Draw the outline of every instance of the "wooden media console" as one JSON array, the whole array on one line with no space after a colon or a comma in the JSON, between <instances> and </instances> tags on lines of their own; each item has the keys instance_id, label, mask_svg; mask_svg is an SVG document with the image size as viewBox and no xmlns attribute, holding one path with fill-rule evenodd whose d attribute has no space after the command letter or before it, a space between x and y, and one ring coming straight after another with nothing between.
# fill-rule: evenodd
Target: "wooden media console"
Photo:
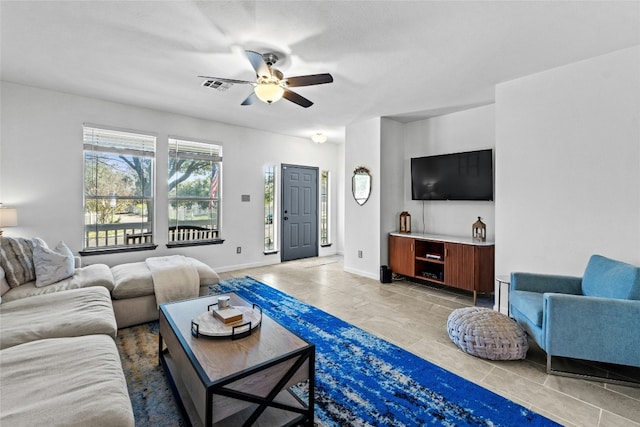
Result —
<instances>
[{"instance_id":1,"label":"wooden media console","mask_svg":"<svg viewBox=\"0 0 640 427\"><path fill-rule=\"evenodd\" d=\"M474 304L477 302L477 293L490 294L494 291L494 242L476 242L466 238L439 235L390 233L389 240L389 266L393 272L410 278L422 280L463 290L473 292Z\"/></svg>"}]
</instances>

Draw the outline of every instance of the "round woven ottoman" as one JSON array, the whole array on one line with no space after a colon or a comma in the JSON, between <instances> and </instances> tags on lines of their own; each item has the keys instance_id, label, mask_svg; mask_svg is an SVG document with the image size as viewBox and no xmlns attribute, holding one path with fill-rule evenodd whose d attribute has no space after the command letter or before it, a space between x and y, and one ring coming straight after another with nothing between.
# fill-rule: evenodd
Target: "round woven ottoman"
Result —
<instances>
[{"instance_id":1,"label":"round woven ottoman","mask_svg":"<svg viewBox=\"0 0 640 427\"><path fill-rule=\"evenodd\" d=\"M511 360L524 359L528 350L528 343L526 333L516 322L507 316L488 308L470 307L454 310L448 317L447 326L449 337L458 347L467 353L482 358L493 360Z\"/></svg>"}]
</instances>

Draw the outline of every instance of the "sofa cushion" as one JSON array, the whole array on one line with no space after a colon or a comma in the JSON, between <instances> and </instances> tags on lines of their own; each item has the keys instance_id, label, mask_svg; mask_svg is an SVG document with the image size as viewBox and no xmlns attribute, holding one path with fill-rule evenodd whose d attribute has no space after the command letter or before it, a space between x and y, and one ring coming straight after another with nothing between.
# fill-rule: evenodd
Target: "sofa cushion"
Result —
<instances>
[{"instance_id":1,"label":"sofa cushion","mask_svg":"<svg viewBox=\"0 0 640 427\"><path fill-rule=\"evenodd\" d=\"M43 294L51 293L65 290L83 288L95 286L101 286L112 292L114 288L114 283L113 276L109 267L104 264L94 264L88 266L76 269L73 276L48 286L38 288L33 281L12 289L3 296L3 302L6 302L26 297Z\"/></svg>"},{"instance_id":2,"label":"sofa cushion","mask_svg":"<svg viewBox=\"0 0 640 427\"><path fill-rule=\"evenodd\" d=\"M11 288L13 288L36 279L33 261L33 256L34 242L30 239L22 238L0 237L0 265L3 269L8 283Z\"/></svg>"},{"instance_id":3,"label":"sofa cushion","mask_svg":"<svg viewBox=\"0 0 640 427\"><path fill-rule=\"evenodd\" d=\"M512 307L520 312L533 324L539 327L542 327L544 294L536 292L511 290L509 296L509 302Z\"/></svg>"},{"instance_id":4,"label":"sofa cushion","mask_svg":"<svg viewBox=\"0 0 640 427\"><path fill-rule=\"evenodd\" d=\"M112 294L112 299L123 299L140 297L154 294L154 285L151 272L147 266L146 262L142 261L117 265L111 268L114 279L114 287ZM194 258L186 257L186 261L195 267L199 276L200 287L218 283L220 279L218 274L210 267L204 263Z\"/></svg>"},{"instance_id":5,"label":"sofa cushion","mask_svg":"<svg viewBox=\"0 0 640 427\"><path fill-rule=\"evenodd\" d=\"M145 296L154 294L154 287L151 272L144 261L142 262L136 262L117 265L111 268L114 279L114 288L112 292L113 299L124 299Z\"/></svg>"},{"instance_id":6,"label":"sofa cushion","mask_svg":"<svg viewBox=\"0 0 640 427\"><path fill-rule=\"evenodd\" d=\"M36 287L46 286L67 278L73 276L75 268L74 269L75 260L73 254L63 241L59 242L57 246L53 249L48 248L46 244L40 239L34 239L35 245L33 252L33 259L36 277Z\"/></svg>"},{"instance_id":7,"label":"sofa cushion","mask_svg":"<svg viewBox=\"0 0 640 427\"><path fill-rule=\"evenodd\" d=\"M207 285L216 284L220 281L219 275L210 267L206 264L199 260L191 257L186 257L187 262L188 262L195 267L198 273L200 280L200 287Z\"/></svg>"},{"instance_id":8,"label":"sofa cushion","mask_svg":"<svg viewBox=\"0 0 640 427\"><path fill-rule=\"evenodd\" d=\"M118 351L114 340L106 335L91 335L87 336L49 339L35 341L0 350L0 426L63 426L122 427L135 425L132 407Z\"/></svg>"},{"instance_id":9,"label":"sofa cushion","mask_svg":"<svg viewBox=\"0 0 640 427\"><path fill-rule=\"evenodd\" d=\"M43 339L100 334L104 334L115 338L117 333L117 327L109 291L105 287L95 287L84 288L33 296L5 303L0 306L0 349L6 348L32 341Z\"/></svg>"},{"instance_id":10,"label":"sofa cushion","mask_svg":"<svg viewBox=\"0 0 640 427\"><path fill-rule=\"evenodd\" d=\"M640 268L634 266L623 262L611 259L598 255L593 255L590 259L583 276L582 285L582 289L583 295L607 298L627 299L640 300Z\"/></svg>"}]
</instances>

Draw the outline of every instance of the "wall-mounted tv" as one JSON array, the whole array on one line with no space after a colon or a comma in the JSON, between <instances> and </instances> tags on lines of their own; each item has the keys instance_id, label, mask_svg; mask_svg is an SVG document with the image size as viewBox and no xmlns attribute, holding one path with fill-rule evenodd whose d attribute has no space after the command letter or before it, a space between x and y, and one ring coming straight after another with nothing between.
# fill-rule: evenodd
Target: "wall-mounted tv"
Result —
<instances>
[{"instance_id":1,"label":"wall-mounted tv","mask_svg":"<svg viewBox=\"0 0 640 427\"><path fill-rule=\"evenodd\" d=\"M412 200L462 200L493 201L493 149L482 150L441 155L411 158Z\"/></svg>"}]
</instances>

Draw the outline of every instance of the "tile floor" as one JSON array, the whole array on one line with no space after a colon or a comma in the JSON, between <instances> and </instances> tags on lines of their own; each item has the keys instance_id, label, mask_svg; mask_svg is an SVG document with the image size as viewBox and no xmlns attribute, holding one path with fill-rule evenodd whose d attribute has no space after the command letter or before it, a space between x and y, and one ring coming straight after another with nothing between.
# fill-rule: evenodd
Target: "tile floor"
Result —
<instances>
[{"instance_id":1,"label":"tile floor","mask_svg":"<svg viewBox=\"0 0 640 427\"><path fill-rule=\"evenodd\" d=\"M223 279L248 275L389 341L446 369L567 426L611 426L640 427L640 389L545 374L545 354L534 344L523 361L488 361L468 355L457 348L450 340L446 331L447 317L453 309L472 305L472 296L404 281L383 284L376 280L344 272L340 255L287 262L271 266L232 271L220 274ZM493 299L480 299L477 304L492 307Z\"/></svg>"}]
</instances>

